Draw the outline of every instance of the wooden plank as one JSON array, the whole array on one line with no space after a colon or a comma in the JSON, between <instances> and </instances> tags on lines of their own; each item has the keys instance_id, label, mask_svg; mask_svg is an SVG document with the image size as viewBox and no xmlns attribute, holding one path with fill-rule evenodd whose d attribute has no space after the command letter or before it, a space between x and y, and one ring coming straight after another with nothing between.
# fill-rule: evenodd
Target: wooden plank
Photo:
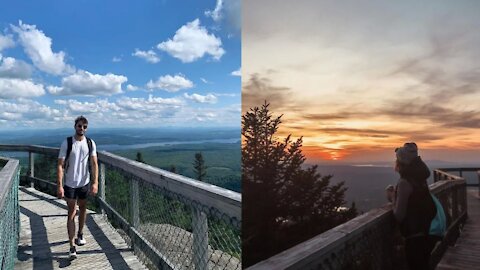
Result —
<instances>
[{"instance_id":1,"label":"wooden plank","mask_svg":"<svg viewBox=\"0 0 480 270\"><path fill-rule=\"evenodd\" d=\"M476 189L470 187L467 192L468 208L468 218L458 240L456 242L455 246L449 247L436 269L478 269L480 262L480 234L479 230L480 226L480 198L476 194Z\"/></svg>"},{"instance_id":2,"label":"wooden plank","mask_svg":"<svg viewBox=\"0 0 480 270\"><path fill-rule=\"evenodd\" d=\"M66 202L30 188L20 188L19 197L22 213L20 241L15 269L58 269L67 267L74 270L79 269L146 269L118 233L103 216L87 209L87 221L84 230L84 235L87 241L86 245L77 248L78 259L70 261L68 257L69 246L66 225Z\"/></svg>"}]
</instances>

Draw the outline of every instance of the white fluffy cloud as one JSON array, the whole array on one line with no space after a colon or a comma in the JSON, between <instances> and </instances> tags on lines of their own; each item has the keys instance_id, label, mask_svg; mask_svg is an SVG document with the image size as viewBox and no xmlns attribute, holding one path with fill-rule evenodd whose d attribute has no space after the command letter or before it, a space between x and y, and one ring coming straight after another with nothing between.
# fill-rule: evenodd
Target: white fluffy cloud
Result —
<instances>
[{"instance_id":1,"label":"white fluffy cloud","mask_svg":"<svg viewBox=\"0 0 480 270\"><path fill-rule=\"evenodd\" d=\"M56 117L62 117L62 112L58 110L31 100L19 99L14 103L0 100L0 119L13 121L12 120L18 121L19 120L30 121L36 119L40 119L51 120Z\"/></svg>"},{"instance_id":2,"label":"white fluffy cloud","mask_svg":"<svg viewBox=\"0 0 480 270\"><path fill-rule=\"evenodd\" d=\"M222 43L220 39L209 33L205 27L200 26L200 21L197 19L188 23L177 30L173 38L158 44L157 48L166 52L185 63L192 62L202 57L206 54L211 55L215 60L219 60L225 52L222 47Z\"/></svg>"},{"instance_id":3,"label":"white fluffy cloud","mask_svg":"<svg viewBox=\"0 0 480 270\"><path fill-rule=\"evenodd\" d=\"M136 91L140 89L140 88L134 85L128 84L126 88L128 91Z\"/></svg>"},{"instance_id":4,"label":"white fluffy cloud","mask_svg":"<svg viewBox=\"0 0 480 270\"><path fill-rule=\"evenodd\" d=\"M239 69L232 72L231 73L232 76L241 76L241 68L239 68Z\"/></svg>"},{"instance_id":5,"label":"white fluffy cloud","mask_svg":"<svg viewBox=\"0 0 480 270\"><path fill-rule=\"evenodd\" d=\"M135 49L135 51L132 55L143 59L150 63L157 63L161 60L153 50L144 51L137 49Z\"/></svg>"},{"instance_id":6,"label":"white fluffy cloud","mask_svg":"<svg viewBox=\"0 0 480 270\"><path fill-rule=\"evenodd\" d=\"M112 60L112 62L120 62L123 60L119 57L113 57Z\"/></svg>"},{"instance_id":7,"label":"white fluffy cloud","mask_svg":"<svg viewBox=\"0 0 480 270\"><path fill-rule=\"evenodd\" d=\"M211 17L215 22L221 21L219 20L223 17L222 16L223 0L217 0L216 5L214 10L210 10L205 12L205 14L207 17Z\"/></svg>"},{"instance_id":8,"label":"white fluffy cloud","mask_svg":"<svg viewBox=\"0 0 480 270\"><path fill-rule=\"evenodd\" d=\"M79 70L76 73L63 78L61 87L53 86L46 87L51 94L58 95L81 95L85 96L108 95L122 93L121 85L128 80L126 76L117 75L109 73L105 75L93 74L87 71Z\"/></svg>"},{"instance_id":9,"label":"white fluffy cloud","mask_svg":"<svg viewBox=\"0 0 480 270\"><path fill-rule=\"evenodd\" d=\"M13 47L15 44L11 35L4 35L0 34L0 52L5 49L8 48Z\"/></svg>"},{"instance_id":10,"label":"white fluffy cloud","mask_svg":"<svg viewBox=\"0 0 480 270\"><path fill-rule=\"evenodd\" d=\"M211 94L203 95L205 96L201 95L195 93L191 95L189 95L186 93L184 93L184 97L197 103L207 103L212 104L216 103L218 99L217 98L215 95Z\"/></svg>"},{"instance_id":11,"label":"white fluffy cloud","mask_svg":"<svg viewBox=\"0 0 480 270\"><path fill-rule=\"evenodd\" d=\"M45 94L44 88L42 84L36 84L29 80L25 80L14 78L0 78L0 99L26 98L29 98L41 96Z\"/></svg>"},{"instance_id":12,"label":"white fluffy cloud","mask_svg":"<svg viewBox=\"0 0 480 270\"><path fill-rule=\"evenodd\" d=\"M20 43L24 48L25 52L29 57L37 68L50 74L57 75L73 72L74 68L65 63L65 53L61 51L55 54L52 50L52 42L51 38L47 37L42 31L37 29L35 25L24 24L20 21L18 26L11 25L12 30L18 34Z\"/></svg>"},{"instance_id":13,"label":"white fluffy cloud","mask_svg":"<svg viewBox=\"0 0 480 270\"><path fill-rule=\"evenodd\" d=\"M31 76L33 68L27 63L21 60L17 60L13 58L9 57L5 57L4 59L0 58L0 77L9 78L20 78L27 79Z\"/></svg>"},{"instance_id":14,"label":"white fluffy cloud","mask_svg":"<svg viewBox=\"0 0 480 270\"><path fill-rule=\"evenodd\" d=\"M67 100L54 100L55 104L64 105L66 106L64 107L75 113L85 113L83 114L103 112L120 111L121 109L117 104L109 102L107 99L99 99L94 102L82 102L72 99Z\"/></svg>"},{"instance_id":15,"label":"white fluffy cloud","mask_svg":"<svg viewBox=\"0 0 480 270\"><path fill-rule=\"evenodd\" d=\"M161 89L165 90L169 92L175 92L184 89L192 88L193 86L193 82L184 77L182 74L181 74L173 76L169 75L159 77L155 82L151 80L147 83L146 87L149 89Z\"/></svg>"},{"instance_id":16,"label":"white fluffy cloud","mask_svg":"<svg viewBox=\"0 0 480 270\"><path fill-rule=\"evenodd\" d=\"M196 114L195 119L200 122L211 121L216 120L217 116L218 115L212 112L201 112Z\"/></svg>"},{"instance_id":17,"label":"white fluffy cloud","mask_svg":"<svg viewBox=\"0 0 480 270\"><path fill-rule=\"evenodd\" d=\"M156 111L160 109L164 109L166 107L175 107L179 108L183 103L181 99L177 98L167 98L153 97L151 94L147 99L143 98L137 98L125 97L118 99L117 104L120 107L127 110L144 111Z\"/></svg>"},{"instance_id":18,"label":"white fluffy cloud","mask_svg":"<svg viewBox=\"0 0 480 270\"><path fill-rule=\"evenodd\" d=\"M117 98L114 102L107 99L98 99L94 101L80 101L73 99L59 99L55 100L55 104L62 105L67 113L67 122L79 114L85 115L94 122L105 123L109 125L121 123L127 123L130 125L142 125L149 124L157 126L160 123L167 121L172 121L175 114L183 110L185 103L182 98L162 98L149 95L148 98L139 98L125 97Z\"/></svg>"}]
</instances>

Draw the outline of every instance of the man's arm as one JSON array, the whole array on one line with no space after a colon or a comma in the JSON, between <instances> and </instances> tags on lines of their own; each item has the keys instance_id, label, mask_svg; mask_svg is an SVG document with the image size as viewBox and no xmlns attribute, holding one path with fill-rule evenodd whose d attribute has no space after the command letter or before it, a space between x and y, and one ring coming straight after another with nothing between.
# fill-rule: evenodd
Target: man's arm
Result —
<instances>
[{"instance_id":1,"label":"man's arm","mask_svg":"<svg viewBox=\"0 0 480 270\"><path fill-rule=\"evenodd\" d=\"M91 156L91 160L92 176L91 180L92 178L91 194L95 196L98 191L98 163L97 156Z\"/></svg>"},{"instance_id":2,"label":"man's arm","mask_svg":"<svg viewBox=\"0 0 480 270\"><path fill-rule=\"evenodd\" d=\"M59 158L58 160L57 171L57 196L59 199L63 198L64 194L63 185L63 182L62 184L64 172L63 170L64 160L63 158Z\"/></svg>"}]
</instances>

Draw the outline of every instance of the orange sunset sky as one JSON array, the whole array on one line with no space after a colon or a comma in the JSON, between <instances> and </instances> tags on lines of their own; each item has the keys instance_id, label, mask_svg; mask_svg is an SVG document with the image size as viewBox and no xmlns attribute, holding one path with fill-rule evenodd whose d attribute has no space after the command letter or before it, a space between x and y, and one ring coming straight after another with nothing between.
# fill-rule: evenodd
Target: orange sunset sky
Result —
<instances>
[{"instance_id":1,"label":"orange sunset sky","mask_svg":"<svg viewBox=\"0 0 480 270\"><path fill-rule=\"evenodd\" d=\"M243 4L242 69L242 110L261 105L267 99L275 115L284 114L279 138L290 134L294 137L304 136L303 150L309 161L368 162L394 160L394 149L407 141L416 141L423 159L471 163L480 162L480 47L480 1L421 1L386 1L280 1L271 0L261 1L245 0Z\"/></svg>"}]
</instances>

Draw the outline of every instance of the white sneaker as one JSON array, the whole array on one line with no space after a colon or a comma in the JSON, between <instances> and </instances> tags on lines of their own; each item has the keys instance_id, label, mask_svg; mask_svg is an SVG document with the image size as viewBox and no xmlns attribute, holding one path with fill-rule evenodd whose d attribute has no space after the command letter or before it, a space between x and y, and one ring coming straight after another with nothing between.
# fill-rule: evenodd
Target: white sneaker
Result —
<instances>
[{"instance_id":1,"label":"white sneaker","mask_svg":"<svg viewBox=\"0 0 480 270\"><path fill-rule=\"evenodd\" d=\"M69 256L71 260L76 259L77 257L76 250L75 246L71 246L73 247L70 247Z\"/></svg>"},{"instance_id":2,"label":"white sneaker","mask_svg":"<svg viewBox=\"0 0 480 270\"><path fill-rule=\"evenodd\" d=\"M86 243L86 241L83 236L83 232L82 234L78 233L80 234L77 234L77 238L75 240L76 245L81 246L85 245Z\"/></svg>"}]
</instances>

